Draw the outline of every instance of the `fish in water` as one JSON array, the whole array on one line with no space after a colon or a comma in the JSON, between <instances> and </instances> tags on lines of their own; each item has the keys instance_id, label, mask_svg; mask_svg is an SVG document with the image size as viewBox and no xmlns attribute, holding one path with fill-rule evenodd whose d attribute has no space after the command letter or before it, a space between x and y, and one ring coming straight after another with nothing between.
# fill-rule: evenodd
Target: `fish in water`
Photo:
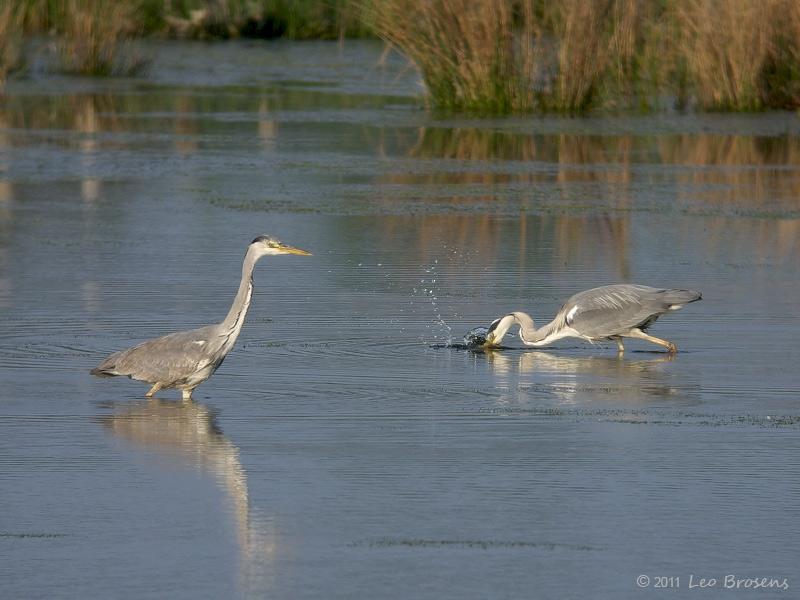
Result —
<instances>
[{"instance_id":1,"label":"fish in water","mask_svg":"<svg viewBox=\"0 0 800 600\"><path fill-rule=\"evenodd\" d=\"M465 334L463 338L464 345L468 348L476 348L483 347L487 342L487 336L489 332L489 328L480 326L472 329Z\"/></svg>"}]
</instances>

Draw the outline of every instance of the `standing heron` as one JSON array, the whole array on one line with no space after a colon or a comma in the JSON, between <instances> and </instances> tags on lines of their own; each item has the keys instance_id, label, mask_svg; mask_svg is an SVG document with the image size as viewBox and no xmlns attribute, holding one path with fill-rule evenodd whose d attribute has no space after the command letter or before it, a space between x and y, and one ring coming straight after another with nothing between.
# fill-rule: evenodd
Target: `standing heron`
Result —
<instances>
[{"instance_id":1,"label":"standing heron","mask_svg":"<svg viewBox=\"0 0 800 600\"><path fill-rule=\"evenodd\" d=\"M262 257L268 255L291 254L309 256L309 252L287 245L274 238L263 235L253 240L247 249L242 268L242 276L238 291L228 314L221 323L187 331L174 333L146 341L134 347L112 354L91 371L92 375L104 377L113 376L125 376L150 383L153 387L144 395L151 398L159 389L174 388L181 389L183 400L189 400L194 389L209 378L221 364L234 345L243 325L250 304L253 288L253 272L256 262Z\"/></svg>"},{"instance_id":2,"label":"standing heron","mask_svg":"<svg viewBox=\"0 0 800 600\"><path fill-rule=\"evenodd\" d=\"M513 312L492 322L486 335L486 346L497 346L512 326L518 325L520 338L527 346L541 347L566 337L577 337L592 342L609 339L617 343L619 354L624 352L622 337L641 339L666 347L671 354L678 350L674 343L646 334L647 329L663 314L680 309L686 304L702 299L701 293L693 290L673 289L660 289L641 285L617 284L590 289L576 294L567 300L550 323L536 330L532 317L525 312Z\"/></svg>"}]
</instances>

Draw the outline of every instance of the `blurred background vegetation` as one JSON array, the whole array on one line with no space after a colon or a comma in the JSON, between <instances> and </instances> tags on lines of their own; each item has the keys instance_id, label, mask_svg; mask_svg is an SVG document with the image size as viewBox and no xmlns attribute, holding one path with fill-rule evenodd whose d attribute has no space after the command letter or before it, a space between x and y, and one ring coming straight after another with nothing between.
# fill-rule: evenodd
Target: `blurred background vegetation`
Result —
<instances>
[{"instance_id":1,"label":"blurred background vegetation","mask_svg":"<svg viewBox=\"0 0 800 600\"><path fill-rule=\"evenodd\" d=\"M62 71L87 75L132 75L147 65L132 40L145 37L220 40L240 37L306 39L381 38L414 63L426 85L428 106L437 110L493 114L540 112L581 113L597 109L656 110L671 107L705 110L745 111L800 108L800 1L794 0L431 0L0 0L0 80L25 69L28 40L44 38L53 41Z\"/></svg>"}]
</instances>

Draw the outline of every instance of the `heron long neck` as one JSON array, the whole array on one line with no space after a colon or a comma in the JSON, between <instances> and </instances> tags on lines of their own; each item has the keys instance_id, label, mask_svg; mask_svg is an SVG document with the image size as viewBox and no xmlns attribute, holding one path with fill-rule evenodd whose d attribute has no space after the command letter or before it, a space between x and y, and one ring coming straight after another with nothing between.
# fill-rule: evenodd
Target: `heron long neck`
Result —
<instances>
[{"instance_id":1,"label":"heron long neck","mask_svg":"<svg viewBox=\"0 0 800 600\"><path fill-rule=\"evenodd\" d=\"M533 319L527 313L521 312L514 312L513 315L516 322L520 327L519 334L521 340L527 344L534 343L541 339L540 331L536 329Z\"/></svg>"},{"instance_id":2,"label":"heron long neck","mask_svg":"<svg viewBox=\"0 0 800 600\"><path fill-rule=\"evenodd\" d=\"M549 337L557 328L556 321L552 321L539 329L536 329L532 318L528 314L521 312L514 312L514 316L517 322L520 326L520 339L525 343L529 345L535 345Z\"/></svg>"},{"instance_id":3,"label":"heron long neck","mask_svg":"<svg viewBox=\"0 0 800 600\"><path fill-rule=\"evenodd\" d=\"M242 327L247 311L249 307L253 288L252 275L255 264L258 259L249 249L243 262L242 271L242 276L238 291L228 314L221 324L222 329L227 332L232 333L235 339Z\"/></svg>"}]
</instances>

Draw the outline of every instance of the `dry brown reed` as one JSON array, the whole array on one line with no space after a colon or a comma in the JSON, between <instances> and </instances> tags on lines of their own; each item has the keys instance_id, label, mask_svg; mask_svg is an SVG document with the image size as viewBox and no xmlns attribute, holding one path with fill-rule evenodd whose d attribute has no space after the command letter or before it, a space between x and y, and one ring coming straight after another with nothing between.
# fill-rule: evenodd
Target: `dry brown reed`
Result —
<instances>
[{"instance_id":1,"label":"dry brown reed","mask_svg":"<svg viewBox=\"0 0 800 600\"><path fill-rule=\"evenodd\" d=\"M657 3L634 0L563 0L557 3L532 0L374 0L370 17L377 34L410 58L419 69L427 88L429 103L439 108L498 113L536 110L582 112L598 106L638 105L648 107L657 106L664 94L705 109L751 110L763 108L794 108L800 105L800 3L795 0L666 0Z\"/></svg>"},{"instance_id":2,"label":"dry brown reed","mask_svg":"<svg viewBox=\"0 0 800 600\"><path fill-rule=\"evenodd\" d=\"M565 0L562 5L552 4L550 20L554 23L549 32L553 36L556 49L555 70L548 94L540 94L541 104L545 108L567 111L581 111L589 108L597 95L610 59L612 45L609 40L604 15L618 3L611 1L588 2L581 0ZM625 36L619 36L621 41Z\"/></svg>"},{"instance_id":3,"label":"dry brown reed","mask_svg":"<svg viewBox=\"0 0 800 600\"><path fill-rule=\"evenodd\" d=\"M0 91L3 88L8 75L22 67L24 63L22 52L23 39L20 23L20 13L11 2L3 2L0 6Z\"/></svg>"},{"instance_id":4,"label":"dry brown reed","mask_svg":"<svg viewBox=\"0 0 800 600\"><path fill-rule=\"evenodd\" d=\"M482 2L467 0L387 0L374 3L371 19L378 35L400 50L417 65L426 84L432 105L441 108L472 109L498 113L529 109L534 105L530 82L532 53L530 45L520 41L520 36L534 35L532 13L527 10L515 14L513 3L503 0L489 0Z\"/></svg>"},{"instance_id":5,"label":"dry brown reed","mask_svg":"<svg viewBox=\"0 0 800 600\"><path fill-rule=\"evenodd\" d=\"M487 0L480 2L465 0L383 0L374 2L371 20L377 34L409 57L418 67L426 84L431 104L437 107L496 113L529 111L533 109L580 112L600 103L610 84L616 83L617 92L632 89L627 82L637 71L646 18L653 10L635 0L564 0L558 3L540 3L529 0Z\"/></svg>"},{"instance_id":6,"label":"dry brown reed","mask_svg":"<svg viewBox=\"0 0 800 600\"><path fill-rule=\"evenodd\" d=\"M771 20L763 18L764 13L772 10L774 1L754 2L748 0L685 0L670 4L674 13L676 37L675 51L680 65L685 67L687 76L698 103L705 108L733 108L741 110L757 109L760 105L759 86L759 73L769 54L772 41Z\"/></svg>"},{"instance_id":7,"label":"dry brown reed","mask_svg":"<svg viewBox=\"0 0 800 600\"><path fill-rule=\"evenodd\" d=\"M711 110L797 109L800 105L800 1L796 0L516 0L221 0L174 2L166 0L0 0L0 79L20 64L21 33L56 34L64 70L86 74L124 74L144 64L131 50L130 37L146 32L170 31L191 37L229 37L239 35L303 38L335 37L338 33L362 36L368 26L417 65L426 86L428 104L434 108L496 114L537 111L580 113L599 107L659 107L671 99L675 105Z\"/></svg>"},{"instance_id":8,"label":"dry brown reed","mask_svg":"<svg viewBox=\"0 0 800 600\"><path fill-rule=\"evenodd\" d=\"M65 4L64 31L57 44L63 69L67 72L95 75L129 74L142 67L145 63L144 59L136 55L130 43L136 32L134 26L133 5L126 2L105 2L101 0L66 0Z\"/></svg>"}]
</instances>

